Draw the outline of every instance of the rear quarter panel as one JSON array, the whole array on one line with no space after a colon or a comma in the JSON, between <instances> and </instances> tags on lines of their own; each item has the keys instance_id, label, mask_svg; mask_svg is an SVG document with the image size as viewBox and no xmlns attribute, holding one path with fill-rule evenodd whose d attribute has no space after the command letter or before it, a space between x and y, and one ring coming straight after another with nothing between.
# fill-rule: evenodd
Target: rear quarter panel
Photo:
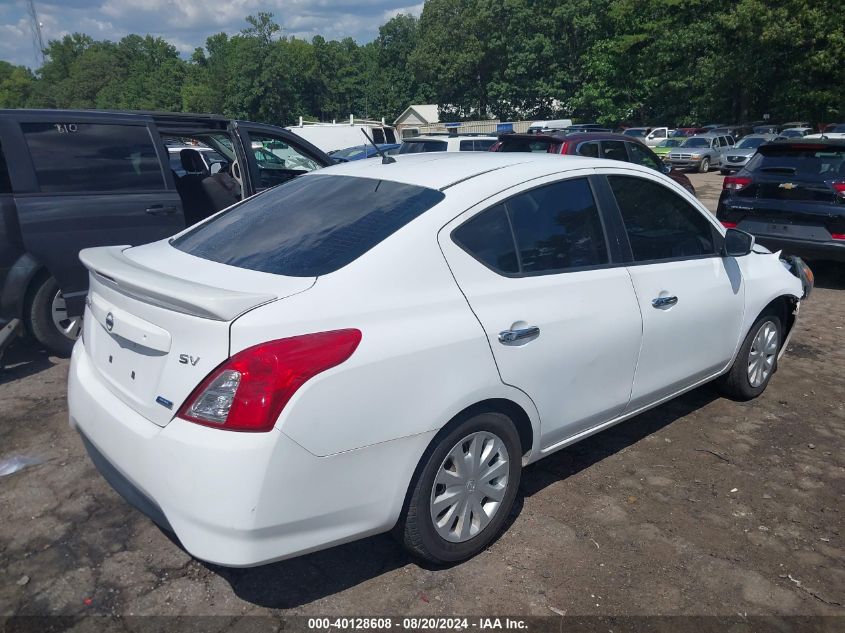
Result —
<instances>
[{"instance_id":1,"label":"rear quarter panel","mask_svg":"<svg viewBox=\"0 0 845 633\"><path fill-rule=\"evenodd\" d=\"M501 383L486 337L449 271L435 238L442 223L433 212L432 217L421 216L347 267L319 279L310 291L259 308L239 318L232 326L232 353L264 341L313 332L355 327L362 331L362 341L352 357L343 364L313 378L296 393L279 418L276 427L316 456L324 456L439 429L466 407L488 398L507 398L522 406L535 426L539 420L533 404L524 393Z\"/></svg>"}]
</instances>

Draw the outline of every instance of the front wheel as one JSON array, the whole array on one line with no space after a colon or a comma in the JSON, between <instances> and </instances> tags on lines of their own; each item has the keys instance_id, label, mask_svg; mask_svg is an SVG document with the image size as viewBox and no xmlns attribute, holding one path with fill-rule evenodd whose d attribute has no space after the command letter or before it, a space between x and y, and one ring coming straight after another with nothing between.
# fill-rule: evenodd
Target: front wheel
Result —
<instances>
[{"instance_id":1,"label":"front wheel","mask_svg":"<svg viewBox=\"0 0 845 633\"><path fill-rule=\"evenodd\" d=\"M782 339L782 324L778 317L771 315L761 315L754 324L745 339L730 370L719 381L720 392L731 398L743 401L755 398L764 391L777 368L777 359Z\"/></svg>"},{"instance_id":2,"label":"front wheel","mask_svg":"<svg viewBox=\"0 0 845 633\"><path fill-rule=\"evenodd\" d=\"M27 316L27 324L32 335L37 341L51 352L59 356L66 357L70 355L74 344L81 331L82 317L69 315L64 297L55 279L49 276L37 286L28 305Z\"/></svg>"},{"instance_id":3,"label":"front wheel","mask_svg":"<svg viewBox=\"0 0 845 633\"><path fill-rule=\"evenodd\" d=\"M708 173L710 169L710 162L709 158L703 158L699 166L699 172L702 173Z\"/></svg>"},{"instance_id":4,"label":"front wheel","mask_svg":"<svg viewBox=\"0 0 845 633\"><path fill-rule=\"evenodd\" d=\"M422 466L412 483L409 500L397 527L396 535L411 553L437 564L447 564L467 559L482 550L497 536L511 509L517 493L521 472L521 447L518 434L511 420L503 414L490 412L478 414L460 423L433 445L423 458Z\"/></svg>"}]
</instances>

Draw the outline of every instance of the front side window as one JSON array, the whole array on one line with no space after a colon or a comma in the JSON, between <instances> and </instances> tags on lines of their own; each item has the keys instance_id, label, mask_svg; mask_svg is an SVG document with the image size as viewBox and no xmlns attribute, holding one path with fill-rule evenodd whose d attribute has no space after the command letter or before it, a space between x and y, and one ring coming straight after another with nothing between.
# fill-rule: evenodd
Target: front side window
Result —
<instances>
[{"instance_id":1,"label":"front side window","mask_svg":"<svg viewBox=\"0 0 845 633\"><path fill-rule=\"evenodd\" d=\"M648 167L655 170L662 172L662 166L659 160L650 152L637 143L629 143L629 146L631 162Z\"/></svg>"},{"instance_id":2,"label":"front side window","mask_svg":"<svg viewBox=\"0 0 845 633\"><path fill-rule=\"evenodd\" d=\"M700 212L677 194L661 184L641 177L610 175L608 179L622 216L635 261L640 262L715 255L714 227Z\"/></svg>"},{"instance_id":3,"label":"front side window","mask_svg":"<svg viewBox=\"0 0 845 633\"><path fill-rule=\"evenodd\" d=\"M158 191L165 188L162 170L148 128L144 126L60 122L62 123L22 123L21 127L27 144L40 190L47 193L74 192Z\"/></svg>"},{"instance_id":4,"label":"front side window","mask_svg":"<svg viewBox=\"0 0 845 633\"><path fill-rule=\"evenodd\" d=\"M253 168L258 189L273 187L286 182L300 175L321 167L315 160L292 146L283 138L261 133L250 133L251 152L255 162Z\"/></svg>"},{"instance_id":5,"label":"front side window","mask_svg":"<svg viewBox=\"0 0 845 633\"><path fill-rule=\"evenodd\" d=\"M432 189L394 182L365 178L316 174L293 180L234 206L172 241L173 246L194 256L241 268L294 277L312 277L330 273L352 262L442 200L445 194Z\"/></svg>"},{"instance_id":6,"label":"front side window","mask_svg":"<svg viewBox=\"0 0 845 633\"><path fill-rule=\"evenodd\" d=\"M607 246L598 210L587 178L575 178L547 185L516 195L504 202L475 216L453 232L453 239L471 255L497 272L529 274L562 272L605 264L609 261Z\"/></svg>"}]
</instances>

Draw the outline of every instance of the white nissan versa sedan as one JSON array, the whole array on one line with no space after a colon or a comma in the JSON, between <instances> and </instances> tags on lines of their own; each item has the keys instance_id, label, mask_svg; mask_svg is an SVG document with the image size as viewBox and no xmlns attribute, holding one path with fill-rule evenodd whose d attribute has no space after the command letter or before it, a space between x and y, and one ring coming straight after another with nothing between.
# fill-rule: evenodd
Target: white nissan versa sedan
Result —
<instances>
[{"instance_id":1,"label":"white nissan versa sedan","mask_svg":"<svg viewBox=\"0 0 845 633\"><path fill-rule=\"evenodd\" d=\"M806 289L799 261L789 267L743 232L725 229L683 188L651 169L616 161L528 154L438 154L399 157L392 165L375 159L332 166L259 194L168 240L138 247L100 247L81 252L91 277L83 333L73 352L69 383L70 423L79 431L97 467L118 491L178 537L189 553L228 567L258 565L392 529L414 554L439 563L463 560L485 547L500 530L514 502L523 466L716 377L727 395L751 399L767 388Z\"/></svg>"}]
</instances>

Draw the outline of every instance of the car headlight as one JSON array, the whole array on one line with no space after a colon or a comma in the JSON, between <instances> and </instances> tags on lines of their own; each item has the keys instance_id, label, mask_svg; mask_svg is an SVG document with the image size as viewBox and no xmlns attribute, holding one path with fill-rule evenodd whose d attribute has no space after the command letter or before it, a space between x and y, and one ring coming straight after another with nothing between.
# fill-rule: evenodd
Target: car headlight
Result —
<instances>
[{"instance_id":1,"label":"car headlight","mask_svg":"<svg viewBox=\"0 0 845 633\"><path fill-rule=\"evenodd\" d=\"M694 159L699 159L701 158L701 154L696 153L692 153L694 154L691 154L691 158Z\"/></svg>"}]
</instances>

